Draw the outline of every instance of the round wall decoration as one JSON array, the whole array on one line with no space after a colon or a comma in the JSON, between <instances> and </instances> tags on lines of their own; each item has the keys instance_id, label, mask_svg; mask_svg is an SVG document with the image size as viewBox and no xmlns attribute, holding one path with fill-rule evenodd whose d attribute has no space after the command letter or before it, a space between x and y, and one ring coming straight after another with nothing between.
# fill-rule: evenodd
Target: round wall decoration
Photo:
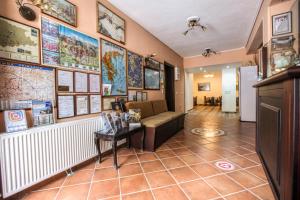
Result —
<instances>
[{"instance_id":1,"label":"round wall decoration","mask_svg":"<svg viewBox=\"0 0 300 200\"><path fill-rule=\"evenodd\" d=\"M198 135L209 138L210 137L216 137L225 135L225 132L222 130L218 129L214 129L200 128L195 128L191 130L191 134L192 133L196 135Z\"/></svg>"},{"instance_id":2,"label":"round wall decoration","mask_svg":"<svg viewBox=\"0 0 300 200\"><path fill-rule=\"evenodd\" d=\"M215 163L215 166L222 170L229 171L231 171L235 169L235 166L229 162L225 161L219 161Z\"/></svg>"}]
</instances>

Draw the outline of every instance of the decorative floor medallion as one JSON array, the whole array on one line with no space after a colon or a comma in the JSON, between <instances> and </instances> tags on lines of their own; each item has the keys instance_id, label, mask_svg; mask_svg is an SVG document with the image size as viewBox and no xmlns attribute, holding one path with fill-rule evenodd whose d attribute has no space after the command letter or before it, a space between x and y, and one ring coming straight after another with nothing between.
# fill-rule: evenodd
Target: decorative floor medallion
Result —
<instances>
[{"instance_id":1,"label":"decorative floor medallion","mask_svg":"<svg viewBox=\"0 0 300 200\"><path fill-rule=\"evenodd\" d=\"M225 133L223 130L218 129L214 129L200 128L195 128L191 130L191 134L192 133L196 135L199 135L207 138L214 137L222 136L226 134Z\"/></svg>"},{"instance_id":2,"label":"decorative floor medallion","mask_svg":"<svg viewBox=\"0 0 300 200\"><path fill-rule=\"evenodd\" d=\"M225 161L219 161L215 163L215 166L222 170L229 171L231 171L235 169L235 166L229 162Z\"/></svg>"}]
</instances>

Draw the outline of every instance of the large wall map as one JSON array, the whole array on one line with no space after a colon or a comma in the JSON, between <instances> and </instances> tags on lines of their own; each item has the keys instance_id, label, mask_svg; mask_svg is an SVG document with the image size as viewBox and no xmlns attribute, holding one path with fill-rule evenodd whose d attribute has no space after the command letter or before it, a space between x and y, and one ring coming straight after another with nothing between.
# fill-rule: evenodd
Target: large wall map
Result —
<instances>
[{"instance_id":1,"label":"large wall map","mask_svg":"<svg viewBox=\"0 0 300 200\"><path fill-rule=\"evenodd\" d=\"M54 69L36 66L32 66L23 64L16 64L4 61L0 61L0 100L54 100L55 96L54 90L55 86L55 74Z\"/></svg>"}]
</instances>

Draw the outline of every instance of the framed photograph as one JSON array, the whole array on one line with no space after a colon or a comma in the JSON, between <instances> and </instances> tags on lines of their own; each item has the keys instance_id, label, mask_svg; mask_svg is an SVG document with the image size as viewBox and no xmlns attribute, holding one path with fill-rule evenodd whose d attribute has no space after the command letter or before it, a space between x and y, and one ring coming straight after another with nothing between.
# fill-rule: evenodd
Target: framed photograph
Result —
<instances>
[{"instance_id":1,"label":"framed photograph","mask_svg":"<svg viewBox=\"0 0 300 200\"><path fill-rule=\"evenodd\" d=\"M101 50L102 72L102 82L103 86L106 84L111 84L111 91L110 95L106 95L106 93L103 93L103 96L127 96L127 81L126 58L126 51L127 50L122 47L102 39L101 40Z\"/></svg>"},{"instance_id":2,"label":"framed photograph","mask_svg":"<svg viewBox=\"0 0 300 200\"><path fill-rule=\"evenodd\" d=\"M89 74L80 72L76 72L74 73L75 79L74 77L75 81L75 92L78 93L87 93L88 91L88 75Z\"/></svg>"},{"instance_id":3,"label":"framed photograph","mask_svg":"<svg viewBox=\"0 0 300 200\"><path fill-rule=\"evenodd\" d=\"M58 95L57 98L57 103L58 115L58 119L73 117L75 116L74 96L70 95Z\"/></svg>"},{"instance_id":4,"label":"framed photograph","mask_svg":"<svg viewBox=\"0 0 300 200\"><path fill-rule=\"evenodd\" d=\"M137 99L137 92L134 90L129 90L128 93L128 101L136 101Z\"/></svg>"},{"instance_id":5,"label":"framed photograph","mask_svg":"<svg viewBox=\"0 0 300 200\"><path fill-rule=\"evenodd\" d=\"M137 91L136 94L136 101L140 102L141 100L142 102L142 92L141 91Z\"/></svg>"},{"instance_id":6,"label":"framed photograph","mask_svg":"<svg viewBox=\"0 0 300 200\"><path fill-rule=\"evenodd\" d=\"M100 75L98 74L89 74L89 92L94 93L99 93L101 92L100 81Z\"/></svg>"},{"instance_id":7,"label":"framed photograph","mask_svg":"<svg viewBox=\"0 0 300 200\"><path fill-rule=\"evenodd\" d=\"M124 112L123 104L120 102L113 102L111 103L112 109L113 111L120 112Z\"/></svg>"},{"instance_id":8,"label":"framed photograph","mask_svg":"<svg viewBox=\"0 0 300 200\"><path fill-rule=\"evenodd\" d=\"M89 114L89 100L88 95L77 95L75 96L76 98L76 115L85 115Z\"/></svg>"},{"instance_id":9,"label":"framed photograph","mask_svg":"<svg viewBox=\"0 0 300 200\"><path fill-rule=\"evenodd\" d=\"M125 44L125 20L123 19L119 16L114 13L102 4L98 2L97 4L98 20L97 24L98 28L98 32L123 44Z\"/></svg>"},{"instance_id":10,"label":"framed photograph","mask_svg":"<svg viewBox=\"0 0 300 200\"><path fill-rule=\"evenodd\" d=\"M90 99L89 97L90 103L90 112L91 114L100 113L101 111L101 95L90 95Z\"/></svg>"},{"instance_id":11,"label":"framed photograph","mask_svg":"<svg viewBox=\"0 0 300 200\"><path fill-rule=\"evenodd\" d=\"M277 15L272 16L272 35L274 36L291 33L292 31L292 12L286 12L288 13L284 13Z\"/></svg>"},{"instance_id":12,"label":"framed photograph","mask_svg":"<svg viewBox=\"0 0 300 200\"><path fill-rule=\"evenodd\" d=\"M121 96L123 97L116 97L116 102L122 102L126 103L128 101L128 97L127 97Z\"/></svg>"},{"instance_id":13,"label":"framed photograph","mask_svg":"<svg viewBox=\"0 0 300 200\"><path fill-rule=\"evenodd\" d=\"M73 4L66 0L52 0L47 2L49 6L51 8L47 10L43 9L42 10L43 13L53 17L62 21L66 23L75 27L77 26L77 7Z\"/></svg>"},{"instance_id":14,"label":"framed photograph","mask_svg":"<svg viewBox=\"0 0 300 200\"><path fill-rule=\"evenodd\" d=\"M112 110L112 104L110 103L115 102L115 98L113 97L108 97L106 98L102 98L102 109L103 111Z\"/></svg>"},{"instance_id":15,"label":"framed photograph","mask_svg":"<svg viewBox=\"0 0 300 200\"><path fill-rule=\"evenodd\" d=\"M13 60L21 61L33 63L40 63L40 41L39 37L40 33L39 29L8 19L0 16L0 57Z\"/></svg>"},{"instance_id":16,"label":"framed photograph","mask_svg":"<svg viewBox=\"0 0 300 200\"><path fill-rule=\"evenodd\" d=\"M56 81L57 79L57 92L70 92L70 93L74 92L74 75L72 71L61 70L57 70L56 77L57 75Z\"/></svg>"},{"instance_id":17,"label":"framed photograph","mask_svg":"<svg viewBox=\"0 0 300 200\"><path fill-rule=\"evenodd\" d=\"M143 56L141 56L137 54L130 51L128 51L127 56L128 68L127 72L128 74L128 88L131 89L143 89Z\"/></svg>"},{"instance_id":18,"label":"framed photograph","mask_svg":"<svg viewBox=\"0 0 300 200\"><path fill-rule=\"evenodd\" d=\"M142 101L148 101L148 97L147 92L142 92Z\"/></svg>"},{"instance_id":19,"label":"framed photograph","mask_svg":"<svg viewBox=\"0 0 300 200\"><path fill-rule=\"evenodd\" d=\"M112 85L110 84L102 84L102 95L105 96L110 96L111 94L111 89Z\"/></svg>"},{"instance_id":20,"label":"framed photograph","mask_svg":"<svg viewBox=\"0 0 300 200\"><path fill-rule=\"evenodd\" d=\"M158 70L153 69L149 68L145 68L144 71L144 89L149 90L160 90L160 71Z\"/></svg>"},{"instance_id":21,"label":"framed photograph","mask_svg":"<svg viewBox=\"0 0 300 200\"><path fill-rule=\"evenodd\" d=\"M210 91L211 90L210 87L210 83L208 82L204 83L198 83L198 91Z\"/></svg>"},{"instance_id":22,"label":"framed photograph","mask_svg":"<svg viewBox=\"0 0 300 200\"><path fill-rule=\"evenodd\" d=\"M46 18L42 17L41 23L42 31L42 46L43 64L56 67L61 67L72 68L91 71L95 71L100 72L99 61L99 44L98 39L89 36L85 34L72 29L51 20Z\"/></svg>"},{"instance_id":23,"label":"framed photograph","mask_svg":"<svg viewBox=\"0 0 300 200\"><path fill-rule=\"evenodd\" d=\"M146 57L145 62L146 67L151 68L156 70L160 70L161 66L160 68L160 63L157 61L151 58L147 58Z\"/></svg>"}]
</instances>

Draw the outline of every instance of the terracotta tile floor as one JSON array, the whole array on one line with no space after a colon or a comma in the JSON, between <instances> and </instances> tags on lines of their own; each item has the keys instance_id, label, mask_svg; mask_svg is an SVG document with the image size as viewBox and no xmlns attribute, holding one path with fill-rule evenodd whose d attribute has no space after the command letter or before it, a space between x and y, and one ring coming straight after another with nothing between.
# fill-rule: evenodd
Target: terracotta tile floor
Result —
<instances>
[{"instance_id":1,"label":"terracotta tile floor","mask_svg":"<svg viewBox=\"0 0 300 200\"><path fill-rule=\"evenodd\" d=\"M102 164L92 163L75 171L73 176L60 178L26 195L23 199L30 200L47 200L58 199L73 200L102 199L113 200L117 199L136 200L179 200L188 199L193 200L216 199L239 200L270 200L274 199L258 157L255 152L255 123L240 123L237 114L222 114L219 108L213 107L199 107L186 115L185 128L160 147L155 153L125 148L118 151L118 160L121 167L116 171L113 167L113 163L111 155L104 158ZM227 135L218 137L204 137L190 133L192 128L222 129ZM231 170L220 170L215 163L219 161L229 162L235 167Z\"/></svg>"}]
</instances>

